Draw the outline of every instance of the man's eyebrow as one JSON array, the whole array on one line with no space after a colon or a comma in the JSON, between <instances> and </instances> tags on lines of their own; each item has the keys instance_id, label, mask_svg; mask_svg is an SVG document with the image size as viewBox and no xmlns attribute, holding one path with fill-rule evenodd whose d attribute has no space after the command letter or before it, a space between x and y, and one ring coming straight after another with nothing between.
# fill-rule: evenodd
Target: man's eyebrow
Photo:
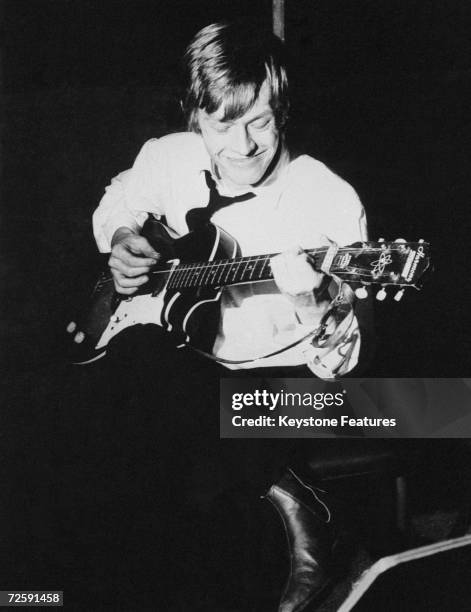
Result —
<instances>
[{"instance_id":1,"label":"man's eyebrow","mask_svg":"<svg viewBox=\"0 0 471 612\"><path fill-rule=\"evenodd\" d=\"M208 121L214 125L229 124L235 123L233 122L236 120L228 120L213 118L209 117Z\"/></svg>"},{"instance_id":2,"label":"man's eyebrow","mask_svg":"<svg viewBox=\"0 0 471 612\"><path fill-rule=\"evenodd\" d=\"M248 123L249 124L273 114L273 111L270 109L266 109L254 117L249 120ZM228 120L219 119L212 117L207 118L211 123L216 124L226 124L230 125L234 123L238 119Z\"/></svg>"},{"instance_id":3,"label":"man's eyebrow","mask_svg":"<svg viewBox=\"0 0 471 612\"><path fill-rule=\"evenodd\" d=\"M259 119L267 117L267 116L272 114L272 110L270 109L265 109L267 110L263 111L256 116L251 119L250 119L249 123L251 123L258 120Z\"/></svg>"}]
</instances>

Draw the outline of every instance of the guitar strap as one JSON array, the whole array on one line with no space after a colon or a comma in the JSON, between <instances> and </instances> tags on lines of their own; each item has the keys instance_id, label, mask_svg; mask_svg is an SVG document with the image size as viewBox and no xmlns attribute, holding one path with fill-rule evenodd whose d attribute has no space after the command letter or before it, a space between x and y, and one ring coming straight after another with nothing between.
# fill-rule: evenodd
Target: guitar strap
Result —
<instances>
[{"instance_id":1,"label":"guitar strap","mask_svg":"<svg viewBox=\"0 0 471 612\"><path fill-rule=\"evenodd\" d=\"M359 339L358 333L350 331L354 318L353 304L355 295L349 285L342 281L336 275L331 276L337 287L337 293L330 303L318 326L294 342L282 348L272 352L255 358L243 360L233 360L217 357L189 344L187 346L196 352L218 363L232 365L239 365L253 363L278 355L310 339L312 340L304 353L307 361L307 365L315 375L327 380L335 379L343 374Z\"/></svg>"}]
</instances>

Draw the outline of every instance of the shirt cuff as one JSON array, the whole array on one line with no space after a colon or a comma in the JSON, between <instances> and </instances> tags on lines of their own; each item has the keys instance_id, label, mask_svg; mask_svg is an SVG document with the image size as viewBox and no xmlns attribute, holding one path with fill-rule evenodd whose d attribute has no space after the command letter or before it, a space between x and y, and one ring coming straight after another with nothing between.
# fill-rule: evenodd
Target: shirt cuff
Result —
<instances>
[{"instance_id":1,"label":"shirt cuff","mask_svg":"<svg viewBox=\"0 0 471 612\"><path fill-rule=\"evenodd\" d=\"M110 252L111 250L111 241L114 234L119 227L126 227L138 233L139 232L148 216L148 213L140 213L136 216L124 211L116 211L115 214L109 216L103 224L101 225L94 223L94 235L99 251L103 253Z\"/></svg>"}]
</instances>

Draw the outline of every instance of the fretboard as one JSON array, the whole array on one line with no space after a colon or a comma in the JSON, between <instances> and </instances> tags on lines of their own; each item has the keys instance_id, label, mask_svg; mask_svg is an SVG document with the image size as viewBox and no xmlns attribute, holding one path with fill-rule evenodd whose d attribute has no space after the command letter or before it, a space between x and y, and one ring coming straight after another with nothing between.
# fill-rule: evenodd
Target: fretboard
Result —
<instances>
[{"instance_id":1,"label":"fretboard","mask_svg":"<svg viewBox=\"0 0 471 612\"><path fill-rule=\"evenodd\" d=\"M201 287L219 287L236 284L272 279L273 275L271 270L270 261L274 254L211 261L179 264L171 273L167 285L167 289L179 289ZM306 251L313 257L315 268L320 268L328 249L322 248Z\"/></svg>"}]
</instances>

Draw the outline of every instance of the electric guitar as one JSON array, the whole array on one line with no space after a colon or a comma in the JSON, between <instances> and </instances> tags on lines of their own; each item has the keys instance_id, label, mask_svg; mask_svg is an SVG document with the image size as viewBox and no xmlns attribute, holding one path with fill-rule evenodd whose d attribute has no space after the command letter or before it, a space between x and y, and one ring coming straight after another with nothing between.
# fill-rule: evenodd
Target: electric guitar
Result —
<instances>
[{"instance_id":1,"label":"electric guitar","mask_svg":"<svg viewBox=\"0 0 471 612\"><path fill-rule=\"evenodd\" d=\"M72 363L81 365L90 363L104 356L110 341L125 329L134 325L151 323L159 325L175 335L177 344L188 343L210 353L217 332L219 317L219 298L224 286L265 281L273 278L269 261L274 254L241 257L237 242L225 231L210 223L182 237L178 237L160 221L150 217L144 225L142 234L161 255L161 260L149 273L150 280L129 298L115 293L112 276L107 266L100 276L92 292L90 304L84 316L76 318L68 324L66 328ZM376 298L385 299L385 286L394 285L399 289L394 298L399 301L406 287L420 288L419 280L430 266L429 244L422 241L369 242L357 243L344 247L332 246L306 250L314 267L330 275L334 275L352 285L358 297L366 297L365 286L376 284L381 286Z\"/></svg>"}]
</instances>

